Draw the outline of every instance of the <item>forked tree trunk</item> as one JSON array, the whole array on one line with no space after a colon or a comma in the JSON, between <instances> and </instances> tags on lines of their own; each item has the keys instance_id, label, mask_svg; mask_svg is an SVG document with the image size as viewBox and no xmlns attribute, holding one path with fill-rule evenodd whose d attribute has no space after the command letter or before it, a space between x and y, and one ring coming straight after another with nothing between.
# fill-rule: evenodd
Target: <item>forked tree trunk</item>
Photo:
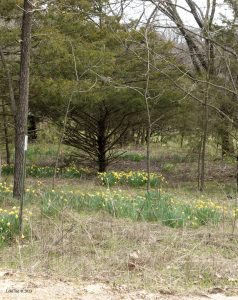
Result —
<instances>
[{"instance_id":1,"label":"forked tree trunk","mask_svg":"<svg viewBox=\"0 0 238 300\"><path fill-rule=\"evenodd\" d=\"M29 75L30 55L31 37L32 15L32 11L33 7L30 1L26 0L24 2L23 20L22 23L21 48L20 77L19 98L16 104L15 127L15 153L14 176L14 183L13 196L16 198L21 199L23 193L24 161L24 146L25 136L27 133L28 104L29 92Z\"/></svg>"}]
</instances>

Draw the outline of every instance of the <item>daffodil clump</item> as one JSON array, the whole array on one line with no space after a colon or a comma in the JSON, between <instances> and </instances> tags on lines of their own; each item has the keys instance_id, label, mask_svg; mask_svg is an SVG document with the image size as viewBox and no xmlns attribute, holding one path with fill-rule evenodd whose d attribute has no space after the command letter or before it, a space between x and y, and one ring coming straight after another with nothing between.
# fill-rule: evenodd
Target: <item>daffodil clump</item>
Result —
<instances>
[{"instance_id":1,"label":"daffodil clump","mask_svg":"<svg viewBox=\"0 0 238 300\"><path fill-rule=\"evenodd\" d=\"M0 182L0 195L3 196L9 196L11 194L12 190L12 185L7 185L7 183L5 182Z\"/></svg>"},{"instance_id":2,"label":"daffodil clump","mask_svg":"<svg viewBox=\"0 0 238 300\"><path fill-rule=\"evenodd\" d=\"M50 166L42 167L33 165L29 167L28 167L26 172L27 176L35 177L40 178L44 178L53 177L54 175L55 170L54 167L48 167ZM57 168L56 171L57 175L63 178L80 178L83 176L81 175L87 174L88 170L83 168L81 168L79 169L74 166L69 166L71 167Z\"/></svg>"},{"instance_id":3,"label":"daffodil clump","mask_svg":"<svg viewBox=\"0 0 238 300\"><path fill-rule=\"evenodd\" d=\"M128 172L110 172L98 173L98 178L101 184L108 186L121 185L128 185L134 187L138 187L145 186L147 183L147 173L144 171L137 171L135 172L132 171ZM150 176L150 183L151 187L160 187L161 183L164 181L164 177L160 174L156 173L151 173Z\"/></svg>"},{"instance_id":4,"label":"daffodil clump","mask_svg":"<svg viewBox=\"0 0 238 300\"><path fill-rule=\"evenodd\" d=\"M32 166L27 166L26 171L26 175L29 176L39 178L47 178L52 177L54 176L54 172L55 170L53 166L42 166L30 165ZM74 166L70 166L70 167L59 168L58 167L56 171L57 175L62 177L63 178L80 178L84 175L87 175L90 171L86 168L80 168L80 169ZM5 165L2 166L2 171L3 175L12 175L13 173L13 166Z\"/></svg>"},{"instance_id":5,"label":"daffodil clump","mask_svg":"<svg viewBox=\"0 0 238 300\"><path fill-rule=\"evenodd\" d=\"M119 217L128 218L134 220L138 220L158 222L171 227L189 227L194 228L208 224L218 224L224 216L228 221L238 216L238 209L233 207L227 208L209 199L185 200L174 199L169 195L161 193L152 193L149 195L131 195L122 191L109 190L92 193L71 192L67 193L63 192L48 191L43 197L42 202L42 212L46 215L56 215L64 210L64 208L75 210L79 212L84 211L105 211L115 217Z\"/></svg>"},{"instance_id":6,"label":"daffodil clump","mask_svg":"<svg viewBox=\"0 0 238 300\"><path fill-rule=\"evenodd\" d=\"M19 207L14 206L10 209L6 209L0 208L0 245L4 245L2 244L8 243L18 234L19 230ZM32 214L30 210L25 209L23 214L25 227L26 228L29 222ZM21 238L24 238L24 235L22 235Z\"/></svg>"},{"instance_id":7,"label":"daffodil clump","mask_svg":"<svg viewBox=\"0 0 238 300\"><path fill-rule=\"evenodd\" d=\"M58 215L61 212L68 206L69 199L71 199L72 195L71 193L60 192L54 192L56 191L52 189L52 190L46 192L42 194L41 195L41 202L40 200L41 206L41 213L42 211L43 215L50 216Z\"/></svg>"},{"instance_id":8,"label":"daffodil clump","mask_svg":"<svg viewBox=\"0 0 238 300\"><path fill-rule=\"evenodd\" d=\"M209 199L183 200L175 199L170 197L166 202L162 203L160 208L162 217L162 222L166 225L173 227L185 227L183 226L192 227L198 227L202 225L205 225L209 223L214 224L218 224L222 218L223 212L222 207L218 204ZM225 216L228 217L228 215Z\"/></svg>"},{"instance_id":9,"label":"daffodil clump","mask_svg":"<svg viewBox=\"0 0 238 300\"><path fill-rule=\"evenodd\" d=\"M199 199L184 199L174 198L169 195L158 190L149 194L130 194L126 191L108 189L103 191L94 192L68 191L58 191L45 189L39 180L37 186L26 188L25 203L34 203L40 206L43 215L50 216L56 216L64 210L74 210L79 212L86 211L104 211L116 217L128 218L134 220L138 220L160 222L165 225L173 227L190 227L194 228L208 224L217 224L222 220L233 221L238 218L238 208L229 202L219 202L201 196ZM18 208L14 208L10 211L1 209L0 213L0 217L2 224L0 233L2 241L14 232L14 228L17 228ZM4 183L0 184L0 197L11 192L11 188ZM27 212L23 215L27 216Z\"/></svg>"}]
</instances>

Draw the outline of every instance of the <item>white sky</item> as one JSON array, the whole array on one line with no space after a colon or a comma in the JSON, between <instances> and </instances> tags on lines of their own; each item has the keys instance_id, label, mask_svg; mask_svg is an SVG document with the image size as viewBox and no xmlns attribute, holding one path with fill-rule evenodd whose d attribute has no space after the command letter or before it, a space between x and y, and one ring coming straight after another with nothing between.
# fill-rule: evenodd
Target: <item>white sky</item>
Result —
<instances>
[{"instance_id":1,"label":"white sky","mask_svg":"<svg viewBox=\"0 0 238 300\"><path fill-rule=\"evenodd\" d=\"M232 18L232 14L230 9L229 9L228 5L224 4L224 0L218 0L217 3L217 7L216 11L215 20L216 23L221 24L221 14L226 17L230 19ZM136 0L131 1L131 4L127 9L126 11L127 19L133 18L132 19L138 18L138 16L142 13L143 9L142 1ZM196 21L194 19L191 14L183 10L178 8L178 11L184 22L187 26L193 27L197 27ZM206 9L206 4L207 0L196 0L196 3L205 13ZM146 17L148 18L153 10L154 6L152 5L146 4L145 13ZM177 0L177 4L186 8L189 9L189 8L186 4L185 0ZM166 23L168 19L161 16L160 18L160 22L166 24Z\"/></svg>"}]
</instances>

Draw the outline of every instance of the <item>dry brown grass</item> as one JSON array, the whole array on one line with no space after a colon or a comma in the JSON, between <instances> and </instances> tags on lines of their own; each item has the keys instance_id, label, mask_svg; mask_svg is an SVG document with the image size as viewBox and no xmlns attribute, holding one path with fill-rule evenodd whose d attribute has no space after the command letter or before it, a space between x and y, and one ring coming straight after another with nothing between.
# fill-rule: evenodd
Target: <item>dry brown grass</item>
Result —
<instances>
[{"instance_id":1,"label":"dry brown grass","mask_svg":"<svg viewBox=\"0 0 238 300\"><path fill-rule=\"evenodd\" d=\"M77 277L87 280L93 280L109 283L113 285L126 285L131 287L166 293L191 292L218 287L229 293L237 293L238 271L238 236L229 234L225 232L221 232L220 228L207 228L179 230L165 227L156 223L134 222L127 220L115 219L103 213L87 215L80 214L70 211L64 211L58 219L44 217L39 215L33 220L32 229L29 239L24 241L22 245L15 244L1 251L1 264L3 268L21 268L26 271L37 272L45 272L67 277Z\"/></svg>"}]
</instances>

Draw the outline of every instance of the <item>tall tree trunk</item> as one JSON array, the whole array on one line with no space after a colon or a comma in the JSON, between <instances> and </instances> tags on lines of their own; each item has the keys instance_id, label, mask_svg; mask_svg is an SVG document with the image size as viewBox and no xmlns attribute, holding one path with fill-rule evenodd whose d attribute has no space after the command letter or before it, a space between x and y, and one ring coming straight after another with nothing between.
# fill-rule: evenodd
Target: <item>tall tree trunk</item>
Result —
<instances>
[{"instance_id":1,"label":"tall tree trunk","mask_svg":"<svg viewBox=\"0 0 238 300\"><path fill-rule=\"evenodd\" d=\"M201 159L202 143L202 137L198 144L198 158L197 173L198 175L197 180L197 184L198 190L200 190L201 182Z\"/></svg>"},{"instance_id":2,"label":"tall tree trunk","mask_svg":"<svg viewBox=\"0 0 238 300\"><path fill-rule=\"evenodd\" d=\"M98 147L98 171L101 173L106 171L107 165L106 152L106 148L105 127L105 117L102 118L102 119L98 121L98 135L97 139Z\"/></svg>"},{"instance_id":3,"label":"tall tree trunk","mask_svg":"<svg viewBox=\"0 0 238 300\"><path fill-rule=\"evenodd\" d=\"M107 166L105 153L102 152L102 153L98 155L98 169L99 173L107 172L106 171Z\"/></svg>"},{"instance_id":4,"label":"tall tree trunk","mask_svg":"<svg viewBox=\"0 0 238 300\"><path fill-rule=\"evenodd\" d=\"M150 145L151 139L151 125L149 122L148 127L146 142L146 162L147 168L146 166L147 172L147 191L149 194L151 186L150 180L151 182L151 149Z\"/></svg>"},{"instance_id":5,"label":"tall tree trunk","mask_svg":"<svg viewBox=\"0 0 238 300\"><path fill-rule=\"evenodd\" d=\"M144 98L146 107L147 115L147 130L146 149L146 154L147 174L147 193L150 193L151 186L150 182L151 178L151 173L150 175L151 169L151 165L150 167L151 161L151 151L150 147L152 127L149 99L150 99L149 87L150 85L150 68L151 58L149 41L148 34L148 27L145 32L145 40L147 55L147 70L145 75L146 77L146 85L144 94Z\"/></svg>"},{"instance_id":6,"label":"tall tree trunk","mask_svg":"<svg viewBox=\"0 0 238 300\"><path fill-rule=\"evenodd\" d=\"M207 39L206 42L206 55L207 59L206 80L206 86L204 98L204 103L203 124L203 134L201 148L201 162L200 183L200 191L202 192L204 191L205 179L205 164L206 152L206 148L208 133L208 108L210 92L209 88L210 86L210 78L212 67L212 54L213 56L212 52L213 48L211 48L211 43L209 39ZM209 33L210 28L208 26L204 31L204 35L205 37L209 37L210 31ZM208 22L205 22L205 26L206 24Z\"/></svg>"},{"instance_id":7,"label":"tall tree trunk","mask_svg":"<svg viewBox=\"0 0 238 300\"><path fill-rule=\"evenodd\" d=\"M24 170L24 148L25 136L27 133L28 106L29 94L29 71L30 59L31 37L32 16L32 12L33 6L30 1L26 0L24 2L24 7L22 24L21 47L20 77L19 95L19 99L16 104L15 127L15 153L14 176L14 183L13 196L16 198L21 199L23 192L24 188L23 184Z\"/></svg>"},{"instance_id":8,"label":"tall tree trunk","mask_svg":"<svg viewBox=\"0 0 238 300\"><path fill-rule=\"evenodd\" d=\"M205 165L206 151L206 147L208 131L208 110L207 101L205 101L204 114L204 123L203 134L201 150L201 165L200 182L200 191L202 192L204 191L205 177Z\"/></svg>"}]
</instances>

